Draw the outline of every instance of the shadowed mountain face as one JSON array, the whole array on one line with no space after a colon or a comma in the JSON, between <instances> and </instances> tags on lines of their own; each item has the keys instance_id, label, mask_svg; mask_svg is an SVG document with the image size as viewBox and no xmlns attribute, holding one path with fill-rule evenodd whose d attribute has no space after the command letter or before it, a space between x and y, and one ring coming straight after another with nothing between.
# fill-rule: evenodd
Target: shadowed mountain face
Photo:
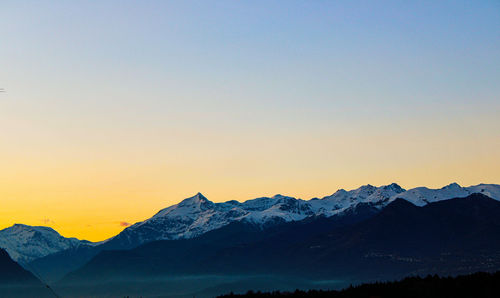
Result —
<instances>
[{"instance_id":1,"label":"shadowed mountain face","mask_svg":"<svg viewBox=\"0 0 500 298\"><path fill-rule=\"evenodd\" d=\"M5 250L0 249L0 284L35 284L40 282L29 272L23 269L20 265L13 261Z\"/></svg>"},{"instance_id":2,"label":"shadowed mountain face","mask_svg":"<svg viewBox=\"0 0 500 298\"><path fill-rule=\"evenodd\" d=\"M464 198L447 200L429 204L423 207L418 207L402 199L396 200L371 219L343 230L334 230L327 234L313 239L308 244L296 249L295 254L307 254L310 258L304 265L318 268L325 273L358 275L363 278L368 277L399 277L403 275L435 273L442 274L457 274L500 269L500 202L480 194L474 194ZM333 270L323 269L332 266Z\"/></svg>"},{"instance_id":3,"label":"shadowed mountain face","mask_svg":"<svg viewBox=\"0 0 500 298\"><path fill-rule=\"evenodd\" d=\"M12 260L6 251L0 248L0 297L53 297L49 290L31 273Z\"/></svg>"},{"instance_id":4,"label":"shadowed mountain face","mask_svg":"<svg viewBox=\"0 0 500 298\"><path fill-rule=\"evenodd\" d=\"M364 220L347 222L322 217L277 225L263 231L261 227L242 222L231 224L193 239L169 241L155 241L127 251L102 251L82 268L68 275L61 284L109 280L120 278L146 278L156 276L171 276L195 274L268 274L292 276L307 276L313 279L327 279L351 277L355 279L374 278L391 278L417 273L421 274L432 273L453 274L500 269L500 202L480 194L474 194L465 198L453 199L429 204L423 207L418 207L402 199L397 199L375 215L369 211L363 216Z\"/></svg>"}]
</instances>

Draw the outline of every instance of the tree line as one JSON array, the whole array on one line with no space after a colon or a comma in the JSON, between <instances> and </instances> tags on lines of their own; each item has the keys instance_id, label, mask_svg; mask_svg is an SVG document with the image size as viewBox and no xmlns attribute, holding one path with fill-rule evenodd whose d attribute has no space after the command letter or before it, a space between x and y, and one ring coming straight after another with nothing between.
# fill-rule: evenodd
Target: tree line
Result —
<instances>
[{"instance_id":1,"label":"tree line","mask_svg":"<svg viewBox=\"0 0 500 298\"><path fill-rule=\"evenodd\" d=\"M349 298L395 298L406 297L411 298L424 297L428 298L457 297L495 298L500 296L500 270L495 273L487 273L483 272L453 277L440 277L436 275L429 275L425 277L408 277L399 281L389 282L380 282L370 283L353 286L340 290L309 290L307 291L297 290L293 292L285 292L275 291L271 292L249 291L245 294L237 294L231 293L224 295L218 296L218 298L231 298L236 297L241 298L282 297L299 298L303 297L307 298L314 297Z\"/></svg>"}]
</instances>

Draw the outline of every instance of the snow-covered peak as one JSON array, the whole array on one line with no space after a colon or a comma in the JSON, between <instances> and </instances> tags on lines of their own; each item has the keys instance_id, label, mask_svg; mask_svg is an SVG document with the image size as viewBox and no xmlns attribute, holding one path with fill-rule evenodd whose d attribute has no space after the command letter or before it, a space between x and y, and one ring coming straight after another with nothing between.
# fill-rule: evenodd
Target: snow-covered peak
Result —
<instances>
[{"instance_id":1,"label":"snow-covered peak","mask_svg":"<svg viewBox=\"0 0 500 298\"><path fill-rule=\"evenodd\" d=\"M208 201L208 199L199 192L197 194L191 197L185 199L178 204L180 205L198 205Z\"/></svg>"},{"instance_id":2,"label":"snow-covered peak","mask_svg":"<svg viewBox=\"0 0 500 298\"><path fill-rule=\"evenodd\" d=\"M418 206L422 206L432 202L454 198L467 196L471 194L471 192L465 188L462 187L456 183L453 183L438 189L432 189L425 187L419 187L411 189L405 192L393 197L393 199L402 198L413 203Z\"/></svg>"},{"instance_id":3,"label":"snow-covered peak","mask_svg":"<svg viewBox=\"0 0 500 298\"><path fill-rule=\"evenodd\" d=\"M368 185L364 185L353 191L358 192L370 192L378 188L370 184L366 184Z\"/></svg>"},{"instance_id":4,"label":"snow-covered peak","mask_svg":"<svg viewBox=\"0 0 500 298\"><path fill-rule=\"evenodd\" d=\"M280 195L282 194L278 194L271 197L262 197L250 200L244 202L239 205L242 209L249 211L263 211L268 209L276 205L284 204L288 204L293 202L297 200L296 198Z\"/></svg>"},{"instance_id":5,"label":"snow-covered peak","mask_svg":"<svg viewBox=\"0 0 500 298\"><path fill-rule=\"evenodd\" d=\"M480 184L478 185L472 186L465 188L471 193L480 193L495 199L500 200L500 186L495 184Z\"/></svg>"},{"instance_id":6,"label":"snow-covered peak","mask_svg":"<svg viewBox=\"0 0 500 298\"><path fill-rule=\"evenodd\" d=\"M399 194L392 197L391 201L397 198L402 198L418 206L423 206L429 203L455 198L459 198L468 196L474 193L481 193L499 201L500 199L500 185L492 184L481 184L473 186L465 187L460 186L458 183L452 183L441 188L433 189L425 187L420 187L414 188Z\"/></svg>"},{"instance_id":7,"label":"snow-covered peak","mask_svg":"<svg viewBox=\"0 0 500 298\"><path fill-rule=\"evenodd\" d=\"M247 214L239 219L259 224L266 224L267 222L288 221L294 221L303 219L314 214L310 202L288 196L278 194L271 197L263 197L246 201L240 204L240 208L247 212Z\"/></svg>"},{"instance_id":8,"label":"snow-covered peak","mask_svg":"<svg viewBox=\"0 0 500 298\"><path fill-rule=\"evenodd\" d=\"M390 191L394 191L396 193L400 193L406 191L401 186L396 183L394 183L384 186L380 187L383 188L385 190Z\"/></svg>"},{"instance_id":9,"label":"snow-covered peak","mask_svg":"<svg viewBox=\"0 0 500 298\"><path fill-rule=\"evenodd\" d=\"M59 233L52 228L51 227L41 226L31 226L23 224L16 223L11 227L5 229L1 231L0 232L1 233L3 232L12 234L27 233L33 233L37 232L51 234L55 235L59 235Z\"/></svg>"},{"instance_id":10,"label":"snow-covered peak","mask_svg":"<svg viewBox=\"0 0 500 298\"><path fill-rule=\"evenodd\" d=\"M405 191L405 190L395 183L378 187L368 184L353 190L347 191L343 189L336 191L333 195L322 198L321 200L309 201L310 202L315 213L330 216L340 213L351 207L353 207L360 203L368 203L376 207L383 207L390 199L392 197Z\"/></svg>"},{"instance_id":11,"label":"snow-covered peak","mask_svg":"<svg viewBox=\"0 0 500 298\"><path fill-rule=\"evenodd\" d=\"M271 198L275 200L281 200L289 198L296 199L291 197L290 197L279 194L277 194L272 197Z\"/></svg>"},{"instance_id":12,"label":"snow-covered peak","mask_svg":"<svg viewBox=\"0 0 500 298\"><path fill-rule=\"evenodd\" d=\"M205 210L211 208L212 208L214 203L210 201L204 196L200 193L198 192L195 196L185 199L178 204L179 209L180 208L184 207L185 208L193 208L199 210Z\"/></svg>"},{"instance_id":13,"label":"snow-covered peak","mask_svg":"<svg viewBox=\"0 0 500 298\"><path fill-rule=\"evenodd\" d=\"M86 241L81 241L75 238L66 238L62 236L52 228L43 226L32 226L21 224L15 224L12 226L0 231L0 247L5 249L14 260L22 264L24 264L33 260L59 251L78 246L83 244L90 245L93 243Z\"/></svg>"},{"instance_id":14,"label":"snow-covered peak","mask_svg":"<svg viewBox=\"0 0 500 298\"><path fill-rule=\"evenodd\" d=\"M336 192L331 195L332 196L340 196L345 194L348 192L344 189L338 189Z\"/></svg>"},{"instance_id":15,"label":"snow-covered peak","mask_svg":"<svg viewBox=\"0 0 500 298\"><path fill-rule=\"evenodd\" d=\"M452 183L450 183L450 184L443 187L443 189L457 189L462 188L458 183L454 182Z\"/></svg>"},{"instance_id":16,"label":"snow-covered peak","mask_svg":"<svg viewBox=\"0 0 500 298\"><path fill-rule=\"evenodd\" d=\"M151 219L166 217L167 215L180 217L187 216L191 214L194 214L214 208L214 203L210 201L204 196L200 193L198 193L191 197L187 198L183 200L177 204L161 210Z\"/></svg>"}]
</instances>

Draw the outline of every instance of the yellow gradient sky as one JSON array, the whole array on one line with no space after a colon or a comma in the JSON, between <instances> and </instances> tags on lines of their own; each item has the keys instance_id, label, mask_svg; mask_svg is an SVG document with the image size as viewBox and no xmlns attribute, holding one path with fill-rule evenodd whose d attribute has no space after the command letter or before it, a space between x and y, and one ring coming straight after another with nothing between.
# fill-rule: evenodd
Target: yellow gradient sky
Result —
<instances>
[{"instance_id":1,"label":"yellow gradient sky","mask_svg":"<svg viewBox=\"0 0 500 298\"><path fill-rule=\"evenodd\" d=\"M96 241L115 235L128 223L137 222L200 191L212 201L243 200L279 193L307 199L328 195L340 188L351 189L366 184L381 185L395 182L406 188L419 186L440 187L453 182L466 186L481 183L500 183L500 6L496 1L412 4L393 2L245 2L221 1L214 4L187 1L115 2L36 2L31 6L7 1L0 4L0 88L6 89L0 95L0 229L16 223L51 226L64 235Z\"/></svg>"}]
</instances>

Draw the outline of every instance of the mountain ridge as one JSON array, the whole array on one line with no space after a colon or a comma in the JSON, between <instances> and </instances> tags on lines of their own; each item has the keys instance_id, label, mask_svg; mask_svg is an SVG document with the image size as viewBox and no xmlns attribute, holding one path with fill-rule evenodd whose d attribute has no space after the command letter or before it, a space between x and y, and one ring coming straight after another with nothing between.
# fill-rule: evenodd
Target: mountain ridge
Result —
<instances>
[{"instance_id":1,"label":"mountain ridge","mask_svg":"<svg viewBox=\"0 0 500 298\"><path fill-rule=\"evenodd\" d=\"M356 205L365 204L379 210L398 198L402 198L418 206L423 206L429 203L459 197L464 197L473 193L482 193L500 201L500 185L492 184L482 184L466 187L462 187L455 183L436 189L421 187L406 190L394 183L378 187L368 184L352 190L339 189L331 195L320 198L304 200L282 195L276 195L272 197L261 197L240 202L234 200L218 203L212 202L200 193L183 200L177 204L162 209L150 218L127 227L117 235L99 243L94 243L82 241L78 243L73 240L46 241L48 243L69 242L46 248L33 256L30 251L22 250L11 244L22 243L19 239L9 239L5 235L5 229L0 232L0 247L5 246L11 255L22 263L36 261L66 250L64 258L69 258L73 254L78 254L83 250L85 257L82 262L101 249L130 249L151 241L162 240L189 239L222 227L236 221L245 221L264 226L270 226L285 222L300 221L309 217L320 216L331 217L349 213Z\"/></svg>"},{"instance_id":2,"label":"mountain ridge","mask_svg":"<svg viewBox=\"0 0 500 298\"><path fill-rule=\"evenodd\" d=\"M481 271L499 270L500 262L498 251L500 247L500 202L480 194L473 194L467 197L431 203L421 207L402 199L395 200L375 215L349 225L338 225L330 218L320 218L310 222L298 222L286 223L261 233L247 223L237 222L196 238L177 240L163 240L147 243L131 250L103 251L81 268L67 275L60 284L69 284L81 281L89 282L94 279L100 282L119 279L161 276L178 276L194 274L227 274L265 274L308 277L315 279L335 279L343 276L353 278L393 278L417 274L460 274Z\"/></svg>"},{"instance_id":3,"label":"mountain ridge","mask_svg":"<svg viewBox=\"0 0 500 298\"><path fill-rule=\"evenodd\" d=\"M225 202L214 203L199 193L176 204L163 209L150 218L126 228L122 232L107 241L112 242L120 242L129 249L134 241L137 246L137 241L141 243L156 240L167 240L192 238L235 221L243 220L263 225L302 220L308 217L322 215L328 217L340 214L360 203L367 203L379 209L398 198L406 199L419 207L429 203L459 197L465 197L473 193L482 193L496 200L500 200L500 185L492 184L482 184L466 187L462 187L455 182L438 189L433 189L421 187L406 190L395 183L387 185L378 187L368 184L353 190L348 191L341 189L329 196L305 200L279 194L272 197L261 197L241 202L233 200Z\"/></svg>"}]
</instances>

